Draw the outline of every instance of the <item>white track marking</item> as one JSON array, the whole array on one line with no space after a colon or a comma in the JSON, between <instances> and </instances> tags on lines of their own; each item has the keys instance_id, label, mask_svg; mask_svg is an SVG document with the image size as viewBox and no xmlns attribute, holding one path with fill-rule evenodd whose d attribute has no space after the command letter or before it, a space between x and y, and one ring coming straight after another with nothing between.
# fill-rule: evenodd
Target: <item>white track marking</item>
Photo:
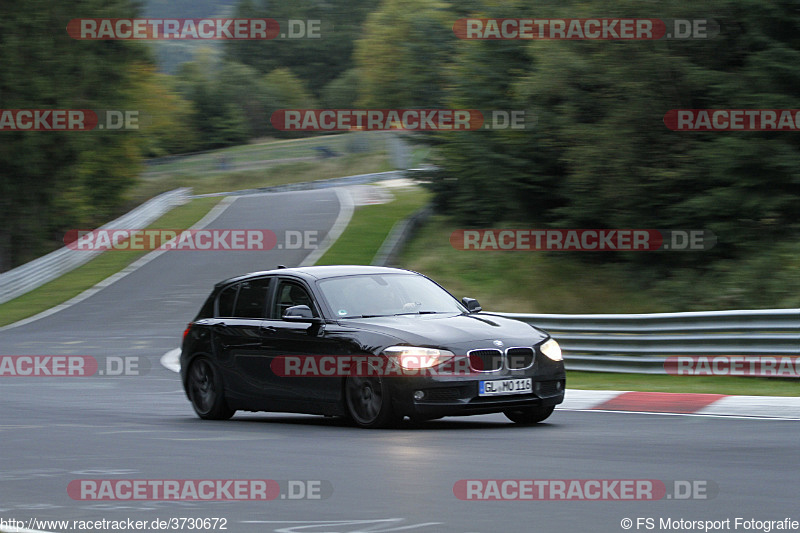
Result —
<instances>
[{"instance_id":1,"label":"white track marking","mask_svg":"<svg viewBox=\"0 0 800 533\"><path fill-rule=\"evenodd\" d=\"M0 332L9 329L21 326L41 319L68 308L87 299L101 290L113 284L169 250L155 250L135 261L120 271L101 281L97 284L64 303L58 305L33 316L0 328ZM226 197L190 229L201 229L210 223L223 213L238 197Z\"/></svg>"},{"instance_id":2,"label":"white track marking","mask_svg":"<svg viewBox=\"0 0 800 533\"><path fill-rule=\"evenodd\" d=\"M179 373L180 371L180 362L179 360L181 352L181 348L176 348L165 353L160 359L160 363L166 368L174 372Z\"/></svg>"},{"instance_id":3,"label":"white track marking","mask_svg":"<svg viewBox=\"0 0 800 533\"><path fill-rule=\"evenodd\" d=\"M342 187L338 187L334 189L338 197L340 204L340 210L336 220L324 239L317 249L313 250L300 264L301 267L314 265L330 248L342 234L349 223L352 217L354 209L354 202L352 196L346 188Z\"/></svg>"}]
</instances>

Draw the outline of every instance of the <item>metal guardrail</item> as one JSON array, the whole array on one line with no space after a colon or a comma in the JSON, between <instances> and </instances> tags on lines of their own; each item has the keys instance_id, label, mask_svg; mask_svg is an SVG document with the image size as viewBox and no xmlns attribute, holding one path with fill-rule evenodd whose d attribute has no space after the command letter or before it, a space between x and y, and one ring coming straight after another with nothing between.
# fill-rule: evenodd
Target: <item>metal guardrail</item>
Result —
<instances>
[{"instance_id":1,"label":"metal guardrail","mask_svg":"<svg viewBox=\"0 0 800 533\"><path fill-rule=\"evenodd\" d=\"M772 355L800 355L800 309L775 309L643 314L600 314L578 315L499 313L494 314L527 322L552 334L562 347L567 368L574 370L660 374L665 374L664 363L668 356L737 355L761 356Z\"/></svg>"},{"instance_id":2,"label":"metal guardrail","mask_svg":"<svg viewBox=\"0 0 800 533\"><path fill-rule=\"evenodd\" d=\"M194 198L204 197L254 195L254 194L310 190L366 184L372 183L385 180L403 178L407 176L406 172L402 170L396 170L386 172L372 173L335 178L324 179L307 182L300 182L281 185L214 193L195 195Z\"/></svg>"},{"instance_id":3,"label":"metal guardrail","mask_svg":"<svg viewBox=\"0 0 800 533\"><path fill-rule=\"evenodd\" d=\"M36 288L86 263L101 252L73 250L66 246L55 251L15 268L0 274L0 303L4 303ZM145 227L174 207L187 201L191 192L191 188L180 188L162 194L153 198L124 215L102 226L101 229L136 229Z\"/></svg>"},{"instance_id":4,"label":"metal guardrail","mask_svg":"<svg viewBox=\"0 0 800 533\"><path fill-rule=\"evenodd\" d=\"M432 206L425 206L406 218L395 223L387 237L376 254L371 264L377 266L395 266L397 258L408 240L412 237L417 228L426 221L432 212Z\"/></svg>"}]
</instances>

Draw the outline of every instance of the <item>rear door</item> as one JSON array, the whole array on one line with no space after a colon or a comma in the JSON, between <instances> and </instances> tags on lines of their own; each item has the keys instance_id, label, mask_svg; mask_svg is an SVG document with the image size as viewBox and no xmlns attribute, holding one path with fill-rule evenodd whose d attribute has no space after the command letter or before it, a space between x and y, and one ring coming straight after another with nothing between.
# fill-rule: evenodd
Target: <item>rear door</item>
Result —
<instances>
[{"instance_id":1,"label":"rear door","mask_svg":"<svg viewBox=\"0 0 800 533\"><path fill-rule=\"evenodd\" d=\"M262 340L262 329L267 310L267 304L274 281L274 277L263 277L241 281L223 289L217 298L215 317L211 325L213 333L215 356L221 368L230 397L254 402L255 407L263 405L268 393L263 387L268 369L268 361L265 356Z\"/></svg>"}]
</instances>

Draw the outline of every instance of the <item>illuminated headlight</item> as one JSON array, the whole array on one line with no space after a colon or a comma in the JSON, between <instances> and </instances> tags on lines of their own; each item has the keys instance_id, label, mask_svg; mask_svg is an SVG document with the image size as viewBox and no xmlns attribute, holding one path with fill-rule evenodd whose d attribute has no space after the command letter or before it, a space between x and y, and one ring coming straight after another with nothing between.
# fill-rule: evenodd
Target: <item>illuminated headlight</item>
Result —
<instances>
[{"instance_id":1,"label":"illuminated headlight","mask_svg":"<svg viewBox=\"0 0 800 533\"><path fill-rule=\"evenodd\" d=\"M449 351L422 347L402 346L393 346L385 349L383 353L388 356L396 358L402 368L409 369L417 369L430 368L438 365L454 357L453 353Z\"/></svg>"},{"instance_id":2,"label":"illuminated headlight","mask_svg":"<svg viewBox=\"0 0 800 533\"><path fill-rule=\"evenodd\" d=\"M555 340L551 338L540 346L540 349L543 354L549 358L554 361L559 361L563 360L561 349L559 345Z\"/></svg>"}]
</instances>

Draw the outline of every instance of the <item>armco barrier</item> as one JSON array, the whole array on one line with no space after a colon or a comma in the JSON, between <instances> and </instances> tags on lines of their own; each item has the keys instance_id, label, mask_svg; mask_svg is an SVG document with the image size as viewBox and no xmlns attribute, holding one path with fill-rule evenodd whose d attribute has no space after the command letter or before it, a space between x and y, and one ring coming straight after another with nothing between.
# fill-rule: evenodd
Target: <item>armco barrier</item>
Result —
<instances>
[{"instance_id":1,"label":"armco barrier","mask_svg":"<svg viewBox=\"0 0 800 533\"><path fill-rule=\"evenodd\" d=\"M241 196L265 193L271 193L312 190L367 184L387 180L407 177L406 171L399 170L383 172L363 174L336 178L329 178L307 182L301 182L257 188L239 190L196 195L193 197Z\"/></svg>"},{"instance_id":2,"label":"armco barrier","mask_svg":"<svg viewBox=\"0 0 800 533\"><path fill-rule=\"evenodd\" d=\"M377 266L394 266L400 253L408 240L412 237L416 229L428 219L432 212L432 208L430 205L420 209L410 216L394 224L389 234L376 254L371 264Z\"/></svg>"},{"instance_id":3,"label":"armco barrier","mask_svg":"<svg viewBox=\"0 0 800 533\"><path fill-rule=\"evenodd\" d=\"M800 309L777 309L643 314L597 314L577 315L492 313L530 323L547 331L561 344L567 368L572 370L664 374L664 362L667 357L683 355L796 355L800 355Z\"/></svg>"},{"instance_id":4,"label":"armco barrier","mask_svg":"<svg viewBox=\"0 0 800 533\"><path fill-rule=\"evenodd\" d=\"M7 302L62 275L87 262L101 252L79 251L64 247L18 267L0 274L0 303ZM180 188L162 194L148 201L119 218L104 225L102 229L135 229L145 227L175 206L186 202L191 192L191 188Z\"/></svg>"}]
</instances>

